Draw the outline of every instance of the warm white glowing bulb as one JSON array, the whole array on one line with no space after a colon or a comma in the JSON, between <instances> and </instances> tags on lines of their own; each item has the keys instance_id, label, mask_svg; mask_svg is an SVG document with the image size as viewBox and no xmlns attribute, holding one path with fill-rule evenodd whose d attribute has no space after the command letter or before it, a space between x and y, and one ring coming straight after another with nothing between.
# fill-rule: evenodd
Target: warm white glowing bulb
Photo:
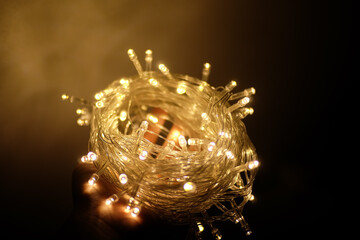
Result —
<instances>
[{"instance_id":1,"label":"warm white glowing bulb","mask_svg":"<svg viewBox=\"0 0 360 240\"><path fill-rule=\"evenodd\" d=\"M101 92L97 93L94 95L94 98L97 100L99 100L105 95Z\"/></svg>"},{"instance_id":2,"label":"warm white glowing bulb","mask_svg":"<svg viewBox=\"0 0 360 240\"><path fill-rule=\"evenodd\" d=\"M62 94L61 98L62 100L66 100L69 99L69 95L65 94Z\"/></svg>"},{"instance_id":3,"label":"warm white glowing bulb","mask_svg":"<svg viewBox=\"0 0 360 240\"><path fill-rule=\"evenodd\" d=\"M143 150L142 150L139 155L139 159L141 160L145 160L147 158L148 152L149 151Z\"/></svg>"},{"instance_id":4,"label":"warm white glowing bulb","mask_svg":"<svg viewBox=\"0 0 360 240\"><path fill-rule=\"evenodd\" d=\"M105 204L107 205L111 205L119 200L119 197L115 194L112 195L108 198L106 199Z\"/></svg>"},{"instance_id":5,"label":"warm white glowing bulb","mask_svg":"<svg viewBox=\"0 0 360 240\"><path fill-rule=\"evenodd\" d=\"M191 146L201 144L201 140L197 138L189 138L188 141L188 145Z\"/></svg>"},{"instance_id":6,"label":"warm white glowing bulb","mask_svg":"<svg viewBox=\"0 0 360 240\"><path fill-rule=\"evenodd\" d=\"M139 215L140 211L139 207L135 207L131 209L131 216L133 217L137 217Z\"/></svg>"},{"instance_id":7,"label":"warm white glowing bulb","mask_svg":"<svg viewBox=\"0 0 360 240\"><path fill-rule=\"evenodd\" d=\"M225 90L229 92L237 86L237 82L233 80L231 81L225 86Z\"/></svg>"},{"instance_id":8,"label":"warm white glowing bulb","mask_svg":"<svg viewBox=\"0 0 360 240\"><path fill-rule=\"evenodd\" d=\"M212 152L213 151L216 144L214 143L216 142L210 142L208 145L208 151Z\"/></svg>"},{"instance_id":9,"label":"warm white glowing bulb","mask_svg":"<svg viewBox=\"0 0 360 240\"><path fill-rule=\"evenodd\" d=\"M199 91L201 91L201 93L204 89L206 84L205 83L201 83L199 86Z\"/></svg>"},{"instance_id":10,"label":"warm white glowing bulb","mask_svg":"<svg viewBox=\"0 0 360 240\"><path fill-rule=\"evenodd\" d=\"M226 155L228 159L234 159L234 154L229 150L225 152Z\"/></svg>"},{"instance_id":11,"label":"warm white glowing bulb","mask_svg":"<svg viewBox=\"0 0 360 240\"><path fill-rule=\"evenodd\" d=\"M99 175L95 173L93 174L92 175L88 181L88 183L89 185L93 185L98 181L99 177Z\"/></svg>"},{"instance_id":12,"label":"warm white glowing bulb","mask_svg":"<svg viewBox=\"0 0 360 240\"><path fill-rule=\"evenodd\" d=\"M208 114L204 112L204 113L201 114L201 117L205 120L209 120L209 118Z\"/></svg>"},{"instance_id":13,"label":"warm white glowing bulb","mask_svg":"<svg viewBox=\"0 0 360 240\"><path fill-rule=\"evenodd\" d=\"M136 55L134 50L132 49L128 49L128 54L130 59L133 60L136 58Z\"/></svg>"},{"instance_id":14,"label":"warm white glowing bulb","mask_svg":"<svg viewBox=\"0 0 360 240\"><path fill-rule=\"evenodd\" d=\"M192 192L196 191L196 185L192 182L186 182L183 186L183 187L186 193L187 192Z\"/></svg>"},{"instance_id":15,"label":"warm white glowing bulb","mask_svg":"<svg viewBox=\"0 0 360 240\"><path fill-rule=\"evenodd\" d=\"M84 113L85 112L81 109L76 109L76 114L80 115Z\"/></svg>"},{"instance_id":16,"label":"warm white glowing bulb","mask_svg":"<svg viewBox=\"0 0 360 240\"><path fill-rule=\"evenodd\" d=\"M159 65L158 67L161 72L170 80L174 79L173 78L171 74L170 73L169 69L163 64L159 64Z\"/></svg>"},{"instance_id":17,"label":"warm white glowing bulb","mask_svg":"<svg viewBox=\"0 0 360 240\"><path fill-rule=\"evenodd\" d=\"M152 59L152 51L153 50L149 49L145 51L146 58L147 58L151 57L151 61Z\"/></svg>"},{"instance_id":18,"label":"warm white glowing bulb","mask_svg":"<svg viewBox=\"0 0 360 240\"><path fill-rule=\"evenodd\" d=\"M147 117L147 119L151 122L156 124L157 122L158 124L158 120L159 121L157 117L151 114L150 113Z\"/></svg>"},{"instance_id":19,"label":"warm white glowing bulb","mask_svg":"<svg viewBox=\"0 0 360 240\"><path fill-rule=\"evenodd\" d=\"M148 125L149 125L147 121L142 121L140 126L139 129L140 132L143 133L148 129Z\"/></svg>"},{"instance_id":20,"label":"warm white glowing bulb","mask_svg":"<svg viewBox=\"0 0 360 240\"><path fill-rule=\"evenodd\" d=\"M206 82L208 79L210 73L210 69L211 65L209 63L205 63L203 67L202 76L202 81Z\"/></svg>"},{"instance_id":21,"label":"warm white glowing bulb","mask_svg":"<svg viewBox=\"0 0 360 240\"><path fill-rule=\"evenodd\" d=\"M82 156L81 158L81 162L85 163L88 162L88 157L86 156Z\"/></svg>"},{"instance_id":22,"label":"warm white glowing bulb","mask_svg":"<svg viewBox=\"0 0 360 240\"><path fill-rule=\"evenodd\" d=\"M89 153L88 151L87 157L90 161L94 161L97 160L97 156L98 157L96 153L95 155L95 153L90 151Z\"/></svg>"},{"instance_id":23,"label":"warm white glowing bulb","mask_svg":"<svg viewBox=\"0 0 360 240\"><path fill-rule=\"evenodd\" d=\"M187 151L187 142L184 136L182 135L181 134L178 138L179 144L181 148L185 151Z\"/></svg>"},{"instance_id":24,"label":"warm white glowing bulb","mask_svg":"<svg viewBox=\"0 0 360 240\"><path fill-rule=\"evenodd\" d=\"M121 184L126 184L128 182L128 178L126 174L122 173L124 174L120 174L119 176L119 180Z\"/></svg>"},{"instance_id":25,"label":"warm white glowing bulb","mask_svg":"<svg viewBox=\"0 0 360 240\"><path fill-rule=\"evenodd\" d=\"M129 86L129 80L122 78L121 78L119 82L120 82L120 83L124 88L128 88Z\"/></svg>"},{"instance_id":26,"label":"warm white glowing bulb","mask_svg":"<svg viewBox=\"0 0 360 240\"><path fill-rule=\"evenodd\" d=\"M252 87L247 91L249 91L249 95L253 95L257 92L256 91L254 87Z\"/></svg>"},{"instance_id":27,"label":"warm white glowing bulb","mask_svg":"<svg viewBox=\"0 0 360 240\"><path fill-rule=\"evenodd\" d=\"M159 64L159 66L158 67L161 72L163 72L163 73L168 71L167 67L163 64Z\"/></svg>"},{"instance_id":28,"label":"warm white glowing bulb","mask_svg":"<svg viewBox=\"0 0 360 240\"><path fill-rule=\"evenodd\" d=\"M204 231L204 227L201 222L197 222L198 229L200 233Z\"/></svg>"},{"instance_id":29,"label":"warm white glowing bulb","mask_svg":"<svg viewBox=\"0 0 360 240\"><path fill-rule=\"evenodd\" d=\"M248 169L250 169L250 170L258 167L259 165L259 161L258 160L255 160L248 162L247 166L248 164Z\"/></svg>"},{"instance_id":30,"label":"warm white glowing bulb","mask_svg":"<svg viewBox=\"0 0 360 240\"><path fill-rule=\"evenodd\" d=\"M155 87L158 85L158 81L156 79L152 78L150 78L149 81L150 84Z\"/></svg>"},{"instance_id":31,"label":"warm white glowing bulb","mask_svg":"<svg viewBox=\"0 0 360 240\"><path fill-rule=\"evenodd\" d=\"M244 106L248 103L250 102L250 98L248 97L243 97L245 98L241 99L239 103L243 106Z\"/></svg>"},{"instance_id":32,"label":"warm white glowing bulb","mask_svg":"<svg viewBox=\"0 0 360 240\"><path fill-rule=\"evenodd\" d=\"M255 198L253 194L250 194L249 199L249 201L253 201Z\"/></svg>"},{"instance_id":33,"label":"warm white glowing bulb","mask_svg":"<svg viewBox=\"0 0 360 240\"><path fill-rule=\"evenodd\" d=\"M104 102L102 101L97 101L95 104L97 108L103 108L104 106Z\"/></svg>"},{"instance_id":34,"label":"warm white glowing bulb","mask_svg":"<svg viewBox=\"0 0 360 240\"><path fill-rule=\"evenodd\" d=\"M81 118L80 118L77 120L77 124L80 126L84 126L85 124L85 120Z\"/></svg>"},{"instance_id":35,"label":"warm white glowing bulb","mask_svg":"<svg viewBox=\"0 0 360 240\"><path fill-rule=\"evenodd\" d=\"M180 83L177 88L177 90L176 90L178 94L182 94L186 93L186 86L187 85L183 84Z\"/></svg>"},{"instance_id":36,"label":"warm white glowing bulb","mask_svg":"<svg viewBox=\"0 0 360 240\"><path fill-rule=\"evenodd\" d=\"M127 117L127 112L123 110L123 111L120 112L120 118L119 116L120 121L125 121Z\"/></svg>"},{"instance_id":37,"label":"warm white glowing bulb","mask_svg":"<svg viewBox=\"0 0 360 240\"><path fill-rule=\"evenodd\" d=\"M151 64L153 59L152 55L152 51L149 49L145 51L145 55L146 67L146 71L149 71L147 72L151 71Z\"/></svg>"}]
</instances>

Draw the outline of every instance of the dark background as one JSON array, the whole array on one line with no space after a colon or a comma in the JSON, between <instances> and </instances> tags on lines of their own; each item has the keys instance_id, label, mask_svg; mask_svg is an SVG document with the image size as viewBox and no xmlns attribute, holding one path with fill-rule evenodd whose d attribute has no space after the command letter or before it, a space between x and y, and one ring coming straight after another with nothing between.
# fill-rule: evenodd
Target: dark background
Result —
<instances>
[{"instance_id":1,"label":"dark background","mask_svg":"<svg viewBox=\"0 0 360 240\"><path fill-rule=\"evenodd\" d=\"M250 238L255 239L278 236L292 239L298 236L330 236L346 232L339 224L344 220L334 217L341 209L336 192L336 161L340 156L334 135L337 131L338 120L345 112L340 106L340 95L350 87L345 80L351 79L353 66L351 40L352 4L344 1L156 1L109 0L51 1L0 1L0 137L1 166L0 171L0 207L2 232L23 236L48 235L61 227L72 210L71 173L81 155L87 152L88 128L76 126L76 106L59 101L61 94L65 93L89 99L97 92L119 77L132 75L136 73L126 54L127 48L133 48L142 60L145 49L152 48L154 55L154 63L164 62L171 71L200 77L203 62L211 62L212 70L209 82L215 86L225 85L232 79L238 79L238 91L253 86L258 91L250 105L255 109L254 115L244 119L249 135L257 149L261 164L254 186L255 202L246 205L244 214L254 233ZM222 232L224 239L237 239L244 236L240 227L229 222Z\"/></svg>"}]
</instances>

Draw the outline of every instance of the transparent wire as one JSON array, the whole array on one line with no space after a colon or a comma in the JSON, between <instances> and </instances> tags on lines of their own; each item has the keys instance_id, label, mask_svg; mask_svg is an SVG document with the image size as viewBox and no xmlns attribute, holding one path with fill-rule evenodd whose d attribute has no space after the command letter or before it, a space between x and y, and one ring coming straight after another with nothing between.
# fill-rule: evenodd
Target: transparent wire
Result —
<instances>
[{"instance_id":1,"label":"transparent wire","mask_svg":"<svg viewBox=\"0 0 360 240\"><path fill-rule=\"evenodd\" d=\"M105 178L111 183L117 187L119 192L126 193L139 202L143 206L171 221L181 223L190 223L197 221L213 222L219 220L234 220L240 214L251 193L256 170L248 167L249 163L257 160L255 149L248 137L243 123L236 110L229 113L226 109L231 105L228 101L231 93L220 92L223 95L219 98L219 91L205 82L186 75L173 74L171 79L158 72L144 71L141 76L115 81L101 92L100 105L94 104L92 112L91 129L89 144L89 150L97 154L98 158L94 164ZM166 147L171 140L154 129L170 134L171 130L163 125L149 121L147 117L155 108L164 111L155 117L168 122L177 127L181 135L188 139L200 139L199 143L191 147L187 145L186 152L178 143L171 149ZM211 208L216 206L221 214L209 215L206 219L198 214ZM144 121L148 121L149 127L145 132L145 136L139 140L138 135L140 125ZM221 208L222 202L235 202L236 198L237 205L230 208ZM119 180L119 174L126 174L127 178L126 184L122 184ZM163 139L162 145L147 139L151 138ZM190 192L183 186L187 183L191 183L193 187ZM209 152L209 143L212 147ZM138 156L143 153L143 157ZM138 146L134 148L137 142Z\"/></svg>"}]
</instances>

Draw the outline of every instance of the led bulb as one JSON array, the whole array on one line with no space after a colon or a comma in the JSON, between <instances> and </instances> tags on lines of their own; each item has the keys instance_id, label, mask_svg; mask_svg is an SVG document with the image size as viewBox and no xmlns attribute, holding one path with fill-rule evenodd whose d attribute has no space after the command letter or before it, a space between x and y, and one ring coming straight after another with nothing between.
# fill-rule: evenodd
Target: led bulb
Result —
<instances>
[{"instance_id":1,"label":"led bulb","mask_svg":"<svg viewBox=\"0 0 360 240\"><path fill-rule=\"evenodd\" d=\"M95 104L96 107L99 108L103 108L104 106L104 102L102 101L97 101Z\"/></svg>"},{"instance_id":2,"label":"led bulb","mask_svg":"<svg viewBox=\"0 0 360 240\"><path fill-rule=\"evenodd\" d=\"M207 120L205 121L210 121L210 119L207 113L205 113L205 112L201 114L202 119Z\"/></svg>"},{"instance_id":3,"label":"led bulb","mask_svg":"<svg viewBox=\"0 0 360 240\"><path fill-rule=\"evenodd\" d=\"M198 89L200 89L198 90L202 92L204 89L206 85L206 84L207 83L203 82L199 85Z\"/></svg>"},{"instance_id":4,"label":"led bulb","mask_svg":"<svg viewBox=\"0 0 360 240\"><path fill-rule=\"evenodd\" d=\"M234 89L237 85L237 82L233 80L231 81L225 86L225 90L228 92L229 92Z\"/></svg>"},{"instance_id":5,"label":"led bulb","mask_svg":"<svg viewBox=\"0 0 360 240\"><path fill-rule=\"evenodd\" d=\"M244 97L248 97L255 94L256 92L255 88L251 87L251 88L246 89L241 92L236 93L230 96L230 100L234 100L239 99Z\"/></svg>"},{"instance_id":6,"label":"led bulb","mask_svg":"<svg viewBox=\"0 0 360 240\"><path fill-rule=\"evenodd\" d=\"M254 113L254 109L252 108L248 108L246 109L249 114L252 115Z\"/></svg>"},{"instance_id":7,"label":"led bulb","mask_svg":"<svg viewBox=\"0 0 360 240\"><path fill-rule=\"evenodd\" d=\"M139 155L139 159L141 160L145 160L147 158L148 152L146 150L142 150L140 154Z\"/></svg>"},{"instance_id":8,"label":"led bulb","mask_svg":"<svg viewBox=\"0 0 360 240\"><path fill-rule=\"evenodd\" d=\"M76 114L79 115L83 114L85 112L81 109L76 109Z\"/></svg>"},{"instance_id":9,"label":"led bulb","mask_svg":"<svg viewBox=\"0 0 360 240\"><path fill-rule=\"evenodd\" d=\"M159 121L157 117L151 114L149 114L148 113L147 118L150 122L157 124L155 123L159 123L157 122Z\"/></svg>"},{"instance_id":10,"label":"led bulb","mask_svg":"<svg viewBox=\"0 0 360 240\"><path fill-rule=\"evenodd\" d=\"M159 65L158 67L161 72L170 80L174 79L173 78L171 74L170 73L169 69L163 64L159 64Z\"/></svg>"},{"instance_id":11,"label":"led bulb","mask_svg":"<svg viewBox=\"0 0 360 240\"><path fill-rule=\"evenodd\" d=\"M146 71L150 72L151 70L151 64L153 59L152 55L152 51L149 49L145 51L145 57L146 67Z\"/></svg>"},{"instance_id":12,"label":"led bulb","mask_svg":"<svg viewBox=\"0 0 360 240\"><path fill-rule=\"evenodd\" d=\"M89 185L95 185L99 178L99 175L95 173L93 174L92 175L88 181Z\"/></svg>"},{"instance_id":13,"label":"led bulb","mask_svg":"<svg viewBox=\"0 0 360 240\"><path fill-rule=\"evenodd\" d=\"M239 101L239 103L241 106L245 106L246 104L250 102L250 98L249 97L245 97Z\"/></svg>"},{"instance_id":14,"label":"led bulb","mask_svg":"<svg viewBox=\"0 0 360 240\"><path fill-rule=\"evenodd\" d=\"M98 157L96 153L95 155L95 153L90 151L87 155L87 157L90 161L94 161L97 160Z\"/></svg>"},{"instance_id":15,"label":"led bulb","mask_svg":"<svg viewBox=\"0 0 360 240\"><path fill-rule=\"evenodd\" d=\"M120 118L119 116L120 121L125 121L127 118L127 112L123 110L123 111L120 112Z\"/></svg>"},{"instance_id":16,"label":"led bulb","mask_svg":"<svg viewBox=\"0 0 360 240\"><path fill-rule=\"evenodd\" d=\"M169 71L165 65L163 64L159 64L159 66L158 67L161 72L164 73Z\"/></svg>"},{"instance_id":17,"label":"led bulb","mask_svg":"<svg viewBox=\"0 0 360 240\"><path fill-rule=\"evenodd\" d=\"M184 150L182 151L187 151L187 142L184 136L182 135L180 135L178 139L180 147Z\"/></svg>"},{"instance_id":18,"label":"led bulb","mask_svg":"<svg viewBox=\"0 0 360 240\"><path fill-rule=\"evenodd\" d=\"M145 51L145 61L151 61L152 59L152 51L153 50L149 49Z\"/></svg>"},{"instance_id":19,"label":"led bulb","mask_svg":"<svg viewBox=\"0 0 360 240\"><path fill-rule=\"evenodd\" d=\"M186 85L181 83L178 85L178 86L177 90L176 90L178 94L184 94L186 91Z\"/></svg>"},{"instance_id":20,"label":"led bulb","mask_svg":"<svg viewBox=\"0 0 360 240\"><path fill-rule=\"evenodd\" d=\"M86 124L84 119L80 118L77 120L77 124L80 126L85 126Z\"/></svg>"},{"instance_id":21,"label":"led bulb","mask_svg":"<svg viewBox=\"0 0 360 240\"><path fill-rule=\"evenodd\" d=\"M138 216L140 212L140 208L139 207L135 207L131 209L130 212L132 217L137 217Z\"/></svg>"},{"instance_id":22,"label":"led bulb","mask_svg":"<svg viewBox=\"0 0 360 240\"><path fill-rule=\"evenodd\" d=\"M156 79L152 78L150 78L149 81L150 84L155 87L158 86L158 81Z\"/></svg>"},{"instance_id":23,"label":"led bulb","mask_svg":"<svg viewBox=\"0 0 360 240\"><path fill-rule=\"evenodd\" d=\"M81 162L85 163L88 162L88 157L86 156L82 156L81 158Z\"/></svg>"},{"instance_id":24,"label":"led bulb","mask_svg":"<svg viewBox=\"0 0 360 240\"><path fill-rule=\"evenodd\" d=\"M134 50L132 49L128 49L128 54L131 61L132 59L132 61L136 59L137 57Z\"/></svg>"},{"instance_id":25,"label":"led bulb","mask_svg":"<svg viewBox=\"0 0 360 240\"><path fill-rule=\"evenodd\" d=\"M225 156L226 155L228 159L234 159L234 154L229 150L225 152Z\"/></svg>"},{"instance_id":26,"label":"led bulb","mask_svg":"<svg viewBox=\"0 0 360 240\"><path fill-rule=\"evenodd\" d=\"M208 81L208 77L210 73L210 69L211 65L209 63L205 63L203 67L202 76L202 81L206 81L204 82Z\"/></svg>"},{"instance_id":27,"label":"led bulb","mask_svg":"<svg viewBox=\"0 0 360 240\"><path fill-rule=\"evenodd\" d=\"M196 190L196 185L192 182L186 182L183 186L183 187L186 193L187 192L195 192Z\"/></svg>"},{"instance_id":28,"label":"led bulb","mask_svg":"<svg viewBox=\"0 0 360 240\"><path fill-rule=\"evenodd\" d=\"M248 199L249 201L253 201L255 198L253 194L249 194L249 198Z\"/></svg>"},{"instance_id":29,"label":"led bulb","mask_svg":"<svg viewBox=\"0 0 360 240\"><path fill-rule=\"evenodd\" d=\"M254 109L252 108L240 108L237 113L237 115L240 119L244 119L246 116L251 115L254 113Z\"/></svg>"},{"instance_id":30,"label":"led bulb","mask_svg":"<svg viewBox=\"0 0 360 240\"><path fill-rule=\"evenodd\" d=\"M216 144L214 142L210 142L208 145L208 151L212 152L213 151Z\"/></svg>"},{"instance_id":31,"label":"led bulb","mask_svg":"<svg viewBox=\"0 0 360 240\"><path fill-rule=\"evenodd\" d=\"M254 87L249 88L251 89L247 89L244 91L248 91L248 95L253 95L257 92L256 91Z\"/></svg>"},{"instance_id":32,"label":"led bulb","mask_svg":"<svg viewBox=\"0 0 360 240\"><path fill-rule=\"evenodd\" d=\"M254 160L247 163L247 165L249 170L256 168L259 166L259 161L258 160Z\"/></svg>"},{"instance_id":33,"label":"led bulb","mask_svg":"<svg viewBox=\"0 0 360 240\"><path fill-rule=\"evenodd\" d=\"M140 63L136 55L134 50L129 48L128 53L130 59L133 63L140 77L144 76L143 75L143 71Z\"/></svg>"},{"instance_id":34,"label":"led bulb","mask_svg":"<svg viewBox=\"0 0 360 240\"><path fill-rule=\"evenodd\" d=\"M105 204L107 205L111 205L119 200L119 197L115 194L112 195L108 198L106 199Z\"/></svg>"},{"instance_id":35,"label":"led bulb","mask_svg":"<svg viewBox=\"0 0 360 240\"><path fill-rule=\"evenodd\" d=\"M197 226L200 233L204 231L204 227L201 222L197 222Z\"/></svg>"},{"instance_id":36,"label":"led bulb","mask_svg":"<svg viewBox=\"0 0 360 240\"><path fill-rule=\"evenodd\" d=\"M192 146L190 145L196 145L197 144L196 141L197 143L196 139L192 138L189 138L188 141L188 145Z\"/></svg>"},{"instance_id":37,"label":"led bulb","mask_svg":"<svg viewBox=\"0 0 360 240\"><path fill-rule=\"evenodd\" d=\"M227 108L227 113L231 113L231 112L235 111L235 110L243 107L250 102L250 98L249 97L245 97L241 99L238 102Z\"/></svg>"},{"instance_id":38,"label":"led bulb","mask_svg":"<svg viewBox=\"0 0 360 240\"><path fill-rule=\"evenodd\" d=\"M222 235L221 235L219 230L217 228L213 228L211 232L212 232L212 234L215 238L217 240L221 240L222 239Z\"/></svg>"},{"instance_id":39,"label":"led bulb","mask_svg":"<svg viewBox=\"0 0 360 240\"><path fill-rule=\"evenodd\" d=\"M126 89L129 87L129 80L123 78L122 77L119 81L122 86Z\"/></svg>"},{"instance_id":40,"label":"led bulb","mask_svg":"<svg viewBox=\"0 0 360 240\"><path fill-rule=\"evenodd\" d=\"M142 132L146 131L148 128L148 122L146 121L142 121L141 125L140 126L139 130Z\"/></svg>"},{"instance_id":41,"label":"led bulb","mask_svg":"<svg viewBox=\"0 0 360 240\"><path fill-rule=\"evenodd\" d=\"M122 173L124 174L120 174L119 176L119 180L121 184L126 184L128 182L128 178L126 174Z\"/></svg>"},{"instance_id":42,"label":"led bulb","mask_svg":"<svg viewBox=\"0 0 360 240\"><path fill-rule=\"evenodd\" d=\"M99 92L98 94L97 92L94 96L94 97L96 100L100 100L104 95L103 92Z\"/></svg>"},{"instance_id":43,"label":"led bulb","mask_svg":"<svg viewBox=\"0 0 360 240\"><path fill-rule=\"evenodd\" d=\"M62 94L61 99L64 100L68 100L69 99L69 95L65 94Z\"/></svg>"}]
</instances>

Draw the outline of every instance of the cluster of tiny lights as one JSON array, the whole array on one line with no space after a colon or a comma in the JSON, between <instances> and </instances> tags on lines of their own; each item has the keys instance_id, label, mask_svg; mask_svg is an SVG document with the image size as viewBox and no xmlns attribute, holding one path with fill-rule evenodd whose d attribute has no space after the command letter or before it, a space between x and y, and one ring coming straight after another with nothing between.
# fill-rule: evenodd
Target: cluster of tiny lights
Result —
<instances>
[{"instance_id":1,"label":"cluster of tiny lights","mask_svg":"<svg viewBox=\"0 0 360 240\"><path fill-rule=\"evenodd\" d=\"M113 82L105 89L95 94L93 102L64 94L61 99L78 103L83 107L75 110L79 116L77 123L81 126L90 126L89 152L80 159L85 163L94 164L97 170L88 181L88 185L95 185L101 176L118 190L104 200L106 205L115 204L121 196L129 200L124 211L137 218L142 208L146 208L171 222L181 224L189 224L197 239L202 239L206 231L221 240L222 236L215 222L229 220L240 225L247 235L252 233L242 214L245 204L254 199L252 188L259 163L254 147L248 136L242 119L254 112L252 108L246 107L255 91L254 87L235 93L231 92L237 85L237 81L231 81L224 87L213 87L207 83L211 67L209 63L204 64L201 79L179 74L174 74L163 64L158 65L159 71L152 71L152 50L145 51L145 71L141 65L133 49L129 49L128 54L135 67L138 74L130 78L122 78Z\"/></svg>"}]
</instances>

